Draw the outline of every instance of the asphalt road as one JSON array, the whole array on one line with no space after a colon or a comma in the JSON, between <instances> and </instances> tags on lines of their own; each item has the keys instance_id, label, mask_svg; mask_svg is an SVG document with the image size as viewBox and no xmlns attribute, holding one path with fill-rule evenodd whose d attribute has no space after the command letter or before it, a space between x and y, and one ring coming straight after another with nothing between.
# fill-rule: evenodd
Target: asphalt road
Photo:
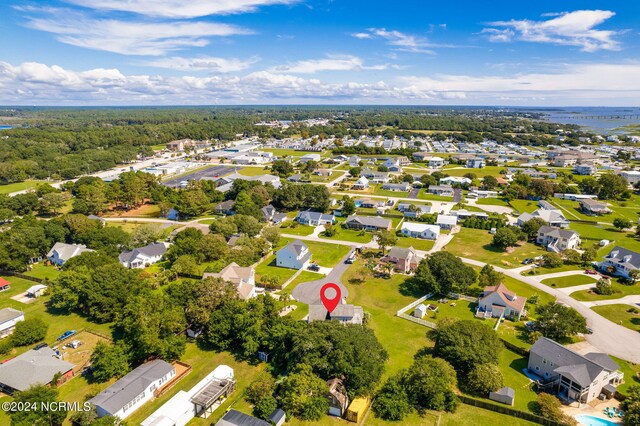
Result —
<instances>
[{"instance_id":1,"label":"asphalt road","mask_svg":"<svg viewBox=\"0 0 640 426\"><path fill-rule=\"evenodd\" d=\"M458 203L462 201L463 195L463 193L461 189L459 188L455 188L454 190L454 194L452 202L454 203Z\"/></svg>"},{"instance_id":2,"label":"asphalt road","mask_svg":"<svg viewBox=\"0 0 640 426\"><path fill-rule=\"evenodd\" d=\"M407 197L407 198L416 199L418 198L418 195L420 191L420 188L413 188L409 193Z\"/></svg>"},{"instance_id":3,"label":"asphalt road","mask_svg":"<svg viewBox=\"0 0 640 426\"><path fill-rule=\"evenodd\" d=\"M320 294L320 290L323 285L330 282L335 283L341 288L341 296L343 299L347 298L349 293L346 287L341 283L340 278L349 267L351 265L344 263L353 250L352 248L347 255L340 260L340 261L327 276L319 280L302 283L295 287L292 292L292 297L298 301L308 304L317 304L321 303Z\"/></svg>"},{"instance_id":4,"label":"asphalt road","mask_svg":"<svg viewBox=\"0 0 640 426\"><path fill-rule=\"evenodd\" d=\"M236 166L215 165L207 168L195 171L191 173L170 179L162 182L163 185L170 187L179 187L182 181L195 180L200 180L204 178L214 178L221 177L228 174L232 173L236 168Z\"/></svg>"}]
</instances>

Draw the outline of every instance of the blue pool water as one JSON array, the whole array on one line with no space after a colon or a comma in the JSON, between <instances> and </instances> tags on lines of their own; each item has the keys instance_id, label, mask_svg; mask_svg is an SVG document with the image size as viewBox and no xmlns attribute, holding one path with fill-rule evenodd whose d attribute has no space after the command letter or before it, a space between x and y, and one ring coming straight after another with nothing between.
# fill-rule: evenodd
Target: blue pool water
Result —
<instances>
[{"instance_id":1,"label":"blue pool water","mask_svg":"<svg viewBox=\"0 0 640 426\"><path fill-rule=\"evenodd\" d=\"M575 417L579 423L585 426L619 426L620 423L605 419L589 415L579 415Z\"/></svg>"}]
</instances>

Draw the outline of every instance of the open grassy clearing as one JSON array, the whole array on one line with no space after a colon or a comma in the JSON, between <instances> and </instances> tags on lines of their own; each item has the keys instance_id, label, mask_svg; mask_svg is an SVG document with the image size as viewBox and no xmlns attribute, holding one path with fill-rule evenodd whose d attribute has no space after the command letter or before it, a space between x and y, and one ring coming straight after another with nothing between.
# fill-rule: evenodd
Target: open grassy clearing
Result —
<instances>
[{"instance_id":1,"label":"open grassy clearing","mask_svg":"<svg viewBox=\"0 0 640 426\"><path fill-rule=\"evenodd\" d=\"M39 184L47 183L43 181L27 180L26 181L18 182L7 184L0 185L0 194L7 194L15 192L20 191L31 189L35 189Z\"/></svg>"},{"instance_id":2,"label":"open grassy clearing","mask_svg":"<svg viewBox=\"0 0 640 426\"><path fill-rule=\"evenodd\" d=\"M591 276L584 274L579 274L562 277L550 278L540 281L544 284L548 285L552 287L562 288L575 286L589 284L595 284L596 280Z\"/></svg>"},{"instance_id":3,"label":"open grassy clearing","mask_svg":"<svg viewBox=\"0 0 640 426\"><path fill-rule=\"evenodd\" d=\"M527 200L516 200L511 200L508 204L521 214L525 212L530 213L538 209L538 205L537 201Z\"/></svg>"},{"instance_id":4,"label":"open grassy clearing","mask_svg":"<svg viewBox=\"0 0 640 426\"><path fill-rule=\"evenodd\" d=\"M294 235L307 236L313 233L315 227L306 225L301 225L296 222L292 221L287 221L280 225L281 232L284 234L290 234Z\"/></svg>"},{"instance_id":5,"label":"open grassy clearing","mask_svg":"<svg viewBox=\"0 0 640 426\"><path fill-rule=\"evenodd\" d=\"M271 171L269 167L259 166L261 167L244 167L238 170L238 174L245 176L259 176L269 174L271 174Z\"/></svg>"},{"instance_id":6,"label":"open grassy clearing","mask_svg":"<svg viewBox=\"0 0 640 426\"><path fill-rule=\"evenodd\" d=\"M614 304L612 305L605 305L592 307L591 309L604 317L617 324L619 324L632 330L640 332L640 313L634 313L632 306L624 304Z\"/></svg>"},{"instance_id":7,"label":"open grassy clearing","mask_svg":"<svg viewBox=\"0 0 640 426\"><path fill-rule=\"evenodd\" d=\"M283 284L295 274L296 270L287 268L280 267L276 266L276 258L275 253L266 259L256 267L256 282L260 282L261 277L266 276L273 277L277 278L279 284Z\"/></svg>"},{"instance_id":8,"label":"open grassy clearing","mask_svg":"<svg viewBox=\"0 0 640 426\"><path fill-rule=\"evenodd\" d=\"M373 233L365 231L352 229L345 229L340 225L344 222L345 218L337 218L336 225L332 228L336 231L334 236L330 237L325 236L321 233L319 236L320 238L328 240L338 240L349 241L357 243L367 243L371 241L373 237Z\"/></svg>"},{"instance_id":9,"label":"open grassy clearing","mask_svg":"<svg viewBox=\"0 0 640 426\"><path fill-rule=\"evenodd\" d=\"M629 295L636 295L640 294L640 284L637 283L629 285L621 283L619 279L615 278L611 282L615 293L611 295L601 295L596 293L592 290L584 290L571 293L571 297L577 300L583 301L610 300L620 298Z\"/></svg>"},{"instance_id":10,"label":"open grassy clearing","mask_svg":"<svg viewBox=\"0 0 640 426\"><path fill-rule=\"evenodd\" d=\"M496 198L490 197L488 198L480 198L476 200L476 204L479 205L493 205L497 206L510 207L508 203L501 198Z\"/></svg>"},{"instance_id":11,"label":"open grassy clearing","mask_svg":"<svg viewBox=\"0 0 640 426\"><path fill-rule=\"evenodd\" d=\"M473 168L467 168L463 166L455 166L457 167L461 167L463 168L447 169L443 169L442 172L448 175L457 177L461 177L466 174L471 173L475 175L479 178L482 178L486 176L501 177L500 171L506 169L502 166L487 166L481 169Z\"/></svg>"},{"instance_id":12,"label":"open grassy clearing","mask_svg":"<svg viewBox=\"0 0 640 426\"><path fill-rule=\"evenodd\" d=\"M451 202L453 201L453 197L446 196L442 196L429 193L425 189L421 189L419 192L417 197L418 199L436 201L442 201Z\"/></svg>"},{"instance_id":13,"label":"open grassy clearing","mask_svg":"<svg viewBox=\"0 0 640 426\"><path fill-rule=\"evenodd\" d=\"M350 246L318 242L314 241L304 241L312 254L312 261L324 267L333 267L351 250Z\"/></svg>"},{"instance_id":14,"label":"open grassy clearing","mask_svg":"<svg viewBox=\"0 0 640 426\"><path fill-rule=\"evenodd\" d=\"M538 256L547 253L542 248L530 243L522 243L522 245L505 252L490 245L494 237L488 231L468 228L462 228L453 238L452 240L444 249L457 256L469 258L502 267L513 268L519 266L524 259Z\"/></svg>"},{"instance_id":15,"label":"open grassy clearing","mask_svg":"<svg viewBox=\"0 0 640 426\"><path fill-rule=\"evenodd\" d=\"M413 238L402 236L398 236L398 241L396 246L403 247L412 247L417 250L427 251L433 248L435 241L433 240L429 240L417 238Z\"/></svg>"},{"instance_id":16,"label":"open grassy clearing","mask_svg":"<svg viewBox=\"0 0 640 426\"><path fill-rule=\"evenodd\" d=\"M609 240L611 243L605 249L607 253L616 245L635 251L640 251L640 238L638 238L632 233L619 231L609 225L597 224L590 224L571 222L570 229L574 230L580 234L583 248L588 247L593 244L597 244L602 240Z\"/></svg>"}]
</instances>

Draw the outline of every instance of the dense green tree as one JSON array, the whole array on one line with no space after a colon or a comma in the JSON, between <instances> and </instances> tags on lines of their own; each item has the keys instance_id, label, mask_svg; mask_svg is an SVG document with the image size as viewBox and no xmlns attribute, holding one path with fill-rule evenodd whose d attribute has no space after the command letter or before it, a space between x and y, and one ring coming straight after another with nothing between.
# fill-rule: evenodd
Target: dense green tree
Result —
<instances>
[{"instance_id":1,"label":"dense green tree","mask_svg":"<svg viewBox=\"0 0 640 426\"><path fill-rule=\"evenodd\" d=\"M329 407L329 403L326 395L328 391L325 381L314 375L311 367L305 364L299 364L291 373L281 381L278 387L278 400L287 414L308 421L319 421L328 411Z\"/></svg>"},{"instance_id":2,"label":"dense green tree","mask_svg":"<svg viewBox=\"0 0 640 426\"><path fill-rule=\"evenodd\" d=\"M258 220L262 219L262 213L260 209L261 207L256 204L251 197L248 192L242 191L236 196L234 210L238 214L243 215L250 216Z\"/></svg>"},{"instance_id":3,"label":"dense green tree","mask_svg":"<svg viewBox=\"0 0 640 426\"><path fill-rule=\"evenodd\" d=\"M281 237L280 228L273 226L264 227L261 233L261 236L273 246L276 246L280 240Z\"/></svg>"},{"instance_id":4,"label":"dense green tree","mask_svg":"<svg viewBox=\"0 0 640 426\"><path fill-rule=\"evenodd\" d=\"M418 357L413 364L405 373L403 379L403 384L410 401L416 407L420 407L433 410L454 412L458 404L458 399L454 392L457 384L456 373L450 364L443 359L433 357L429 355Z\"/></svg>"},{"instance_id":5,"label":"dense green tree","mask_svg":"<svg viewBox=\"0 0 640 426\"><path fill-rule=\"evenodd\" d=\"M538 394L535 404L535 410L537 414L551 421L564 426L572 426L577 425L577 421L574 418L564 414L562 410L562 405L560 400L556 397L547 393L543 392Z\"/></svg>"},{"instance_id":6,"label":"dense green tree","mask_svg":"<svg viewBox=\"0 0 640 426\"><path fill-rule=\"evenodd\" d=\"M291 163L285 160L277 160L273 162L271 168L272 172L282 177L286 177L294 173L294 169Z\"/></svg>"},{"instance_id":7,"label":"dense green tree","mask_svg":"<svg viewBox=\"0 0 640 426\"><path fill-rule=\"evenodd\" d=\"M58 402L58 392L57 388L44 385L35 385L23 391L14 393L12 398L17 407L28 406L39 404L38 409L34 410L21 409L21 410L9 411L12 426L61 426L67 415L67 410L62 406L56 405L56 409L46 409L46 406L42 406L43 403L50 403L52 406Z\"/></svg>"},{"instance_id":8,"label":"dense green tree","mask_svg":"<svg viewBox=\"0 0 640 426\"><path fill-rule=\"evenodd\" d=\"M48 325L44 321L39 318L28 318L23 321L18 322L15 326L15 329L10 338L11 343L15 346L25 346L44 340L48 329Z\"/></svg>"},{"instance_id":9,"label":"dense green tree","mask_svg":"<svg viewBox=\"0 0 640 426\"><path fill-rule=\"evenodd\" d=\"M128 358L124 346L120 343L110 344L100 341L95 347L90 359L92 370L92 377L98 382L104 382L108 381L112 378L119 378L126 374L129 370Z\"/></svg>"},{"instance_id":10,"label":"dense green tree","mask_svg":"<svg viewBox=\"0 0 640 426\"><path fill-rule=\"evenodd\" d=\"M528 240L534 240L537 238L538 232L541 226L548 225L548 223L542 219L537 217L529 220L522 225L522 230L526 235Z\"/></svg>"},{"instance_id":11,"label":"dense green tree","mask_svg":"<svg viewBox=\"0 0 640 426\"><path fill-rule=\"evenodd\" d=\"M561 255L560 254L551 252L552 253L547 253L543 255L543 265L548 268L555 268L559 267L563 265L563 259Z\"/></svg>"},{"instance_id":12,"label":"dense green tree","mask_svg":"<svg viewBox=\"0 0 640 426\"><path fill-rule=\"evenodd\" d=\"M631 220L624 218L620 217L613 219L613 223L614 227L620 230L628 229L633 227L633 223Z\"/></svg>"},{"instance_id":13,"label":"dense green tree","mask_svg":"<svg viewBox=\"0 0 640 426\"><path fill-rule=\"evenodd\" d=\"M493 237L492 245L501 249L505 250L510 247L517 245L518 241L518 236L512 229L507 227L504 227L497 230Z\"/></svg>"},{"instance_id":14,"label":"dense green tree","mask_svg":"<svg viewBox=\"0 0 640 426\"><path fill-rule=\"evenodd\" d=\"M485 264L478 275L478 284L483 287L488 286L495 286L502 282L504 276L502 273L495 271L494 267L488 264Z\"/></svg>"},{"instance_id":15,"label":"dense green tree","mask_svg":"<svg viewBox=\"0 0 640 426\"><path fill-rule=\"evenodd\" d=\"M598 179L599 190L597 195L599 199L603 200L620 198L625 192L628 192L628 183L622 176L612 173L607 173L600 176Z\"/></svg>"},{"instance_id":16,"label":"dense green tree","mask_svg":"<svg viewBox=\"0 0 640 426\"><path fill-rule=\"evenodd\" d=\"M604 295L611 295L615 293L615 290L609 280L604 278L600 278L596 283L595 291L597 294Z\"/></svg>"},{"instance_id":17,"label":"dense green tree","mask_svg":"<svg viewBox=\"0 0 640 426\"><path fill-rule=\"evenodd\" d=\"M412 411L412 407L409 401L409 398L402 382L402 377L399 375L390 377L378 392L372 405L372 409L376 416L387 421L402 421Z\"/></svg>"},{"instance_id":18,"label":"dense green tree","mask_svg":"<svg viewBox=\"0 0 640 426\"><path fill-rule=\"evenodd\" d=\"M466 265L457 257L448 252L442 251L433 254L423 261L427 262L431 273L435 281L433 291L438 294L447 294L452 291L459 292L463 292L470 286L476 282L476 273L474 269Z\"/></svg>"},{"instance_id":19,"label":"dense green tree","mask_svg":"<svg viewBox=\"0 0 640 426\"><path fill-rule=\"evenodd\" d=\"M448 324L440 325L436 331L436 341L434 353L451 363L456 370L465 374L471 371L478 364L497 364L503 345L493 330L485 324L471 320L463 320Z\"/></svg>"},{"instance_id":20,"label":"dense green tree","mask_svg":"<svg viewBox=\"0 0 640 426\"><path fill-rule=\"evenodd\" d=\"M541 332L544 336L556 341L565 339L580 333L586 333L586 319L581 315L575 309L558 303L551 302L545 305L536 306L537 319L534 325L534 329Z\"/></svg>"},{"instance_id":21,"label":"dense green tree","mask_svg":"<svg viewBox=\"0 0 640 426\"><path fill-rule=\"evenodd\" d=\"M503 376L498 366L494 364L479 364L473 367L465 379L465 386L473 393L486 397L489 392L493 392L503 387Z\"/></svg>"},{"instance_id":22,"label":"dense green tree","mask_svg":"<svg viewBox=\"0 0 640 426\"><path fill-rule=\"evenodd\" d=\"M496 177L490 175L483 177L483 185L484 189L488 190L492 190L498 186L498 181Z\"/></svg>"},{"instance_id":23,"label":"dense green tree","mask_svg":"<svg viewBox=\"0 0 640 426\"><path fill-rule=\"evenodd\" d=\"M343 199L342 210L342 214L347 216L351 215L356 212L356 207L355 203L353 199L347 195L344 195L342 201Z\"/></svg>"},{"instance_id":24,"label":"dense green tree","mask_svg":"<svg viewBox=\"0 0 640 426\"><path fill-rule=\"evenodd\" d=\"M398 238L394 232L386 230L382 230L375 233L375 237L376 241L384 254L388 248L393 246L397 244Z\"/></svg>"}]
</instances>

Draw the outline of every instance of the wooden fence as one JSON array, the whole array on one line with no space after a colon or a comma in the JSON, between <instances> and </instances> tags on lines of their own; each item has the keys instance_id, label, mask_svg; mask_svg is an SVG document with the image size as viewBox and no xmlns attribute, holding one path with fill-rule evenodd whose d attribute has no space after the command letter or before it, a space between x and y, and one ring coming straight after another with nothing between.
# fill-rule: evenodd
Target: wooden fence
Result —
<instances>
[{"instance_id":1,"label":"wooden fence","mask_svg":"<svg viewBox=\"0 0 640 426\"><path fill-rule=\"evenodd\" d=\"M20 278L34 282L38 283L42 283L44 281L43 279L34 277L20 273L12 271L0 270L0 275L14 276Z\"/></svg>"},{"instance_id":2,"label":"wooden fence","mask_svg":"<svg viewBox=\"0 0 640 426\"><path fill-rule=\"evenodd\" d=\"M465 395L458 395L461 402L465 404L496 412L518 418L546 426L561 426L561 423L556 422L528 412L521 411L505 405L499 405L469 397Z\"/></svg>"}]
</instances>

